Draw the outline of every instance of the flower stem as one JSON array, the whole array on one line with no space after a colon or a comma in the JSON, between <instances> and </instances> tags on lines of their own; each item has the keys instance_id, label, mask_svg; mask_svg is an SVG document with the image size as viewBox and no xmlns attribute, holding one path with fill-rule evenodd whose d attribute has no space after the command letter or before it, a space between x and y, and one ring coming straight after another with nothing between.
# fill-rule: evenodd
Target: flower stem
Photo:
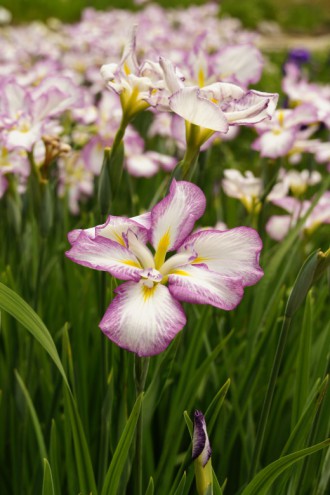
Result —
<instances>
[{"instance_id":1,"label":"flower stem","mask_svg":"<svg viewBox=\"0 0 330 495\"><path fill-rule=\"evenodd\" d=\"M187 148L183 159L181 163L182 171L182 179L189 180L191 180L196 170L196 167L200 151L199 147L195 148L191 149Z\"/></svg>"},{"instance_id":2,"label":"flower stem","mask_svg":"<svg viewBox=\"0 0 330 495\"><path fill-rule=\"evenodd\" d=\"M121 143L124 137L125 132L128 124L126 121L127 120L122 119L119 129L118 129L112 144L111 149L111 153L112 155L116 153L117 149Z\"/></svg>"},{"instance_id":3,"label":"flower stem","mask_svg":"<svg viewBox=\"0 0 330 495\"><path fill-rule=\"evenodd\" d=\"M284 316L282 327L273 364L265 398L258 427L256 441L251 463L249 476L249 480L252 480L258 468L259 460L263 444L264 437L268 419L271 407L278 375L287 338L287 337L291 322L291 317Z\"/></svg>"},{"instance_id":4,"label":"flower stem","mask_svg":"<svg viewBox=\"0 0 330 495\"><path fill-rule=\"evenodd\" d=\"M98 181L97 193L100 212L103 218L109 214L111 208L113 211L113 205L112 203L115 193L118 193L120 185L123 170L124 154L123 139L128 122L123 118L115 136L111 147L105 147L104 154L100 175Z\"/></svg>"},{"instance_id":5,"label":"flower stem","mask_svg":"<svg viewBox=\"0 0 330 495\"><path fill-rule=\"evenodd\" d=\"M136 428L136 434L135 467L135 491L136 495L142 495L143 467L143 453L142 449L143 427L143 405L142 405ZM136 397L140 396L140 393L144 391L144 388L148 370L150 358L142 358L136 355L134 364L135 378Z\"/></svg>"}]
</instances>

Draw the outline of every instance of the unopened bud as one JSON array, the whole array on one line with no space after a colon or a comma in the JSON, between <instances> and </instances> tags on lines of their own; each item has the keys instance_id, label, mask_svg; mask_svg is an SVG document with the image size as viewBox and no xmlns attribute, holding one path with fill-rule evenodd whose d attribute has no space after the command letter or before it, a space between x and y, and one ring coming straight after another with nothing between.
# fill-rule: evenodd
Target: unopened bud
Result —
<instances>
[{"instance_id":1,"label":"unopened bud","mask_svg":"<svg viewBox=\"0 0 330 495\"><path fill-rule=\"evenodd\" d=\"M193 445L192 457L194 462L196 485L198 495L204 495L208 494L212 495L213 491L212 487L213 485L213 477L211 461L211 447L207 433L204 415L199 411L195 411L194 418Z\"/></svg>"}]
</instances>

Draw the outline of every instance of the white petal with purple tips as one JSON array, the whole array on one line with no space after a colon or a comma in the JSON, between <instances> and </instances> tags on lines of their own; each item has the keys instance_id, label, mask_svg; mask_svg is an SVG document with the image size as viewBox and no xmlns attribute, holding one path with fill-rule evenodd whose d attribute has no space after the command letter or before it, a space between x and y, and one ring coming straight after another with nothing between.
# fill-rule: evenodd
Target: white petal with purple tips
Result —
<instances>
[{"instance_id":1,"label":"white petal with purple tips","mask_svg":"<svg viewBox=\"0 0 330 495\"><path fill-rule=\"evenodd\" d=\"M203 215L206 204L206 200L204 194L199 187L191 183L183 181L176 182L174 179L171 184L169 194L152 209L151 214L152 231L151 236L151 240L152 244L156 250L163 249L165 253L175 249L180 245L191 231L196 221Z\"/></svg>"},{"instance_id":2,"label":"white petal with purple tips","mask_svg":"<svg viewBox=\"0 0 330 495\"><path fill-rule=\"evenodd\" d=\"M110 239L123 245L126 245L126 237L129 230L133 232L142 242L146 242L148 237L148 232L146 228L136 220L130 218L114 216L110 215L104 225L96 226L96 235L98 235Z\"/></svg>"},{"instance_id":3,"label":"white petal with purple tips","mask_svg":"<svg viewBox=\"0 0 330 495\"><path fill-rule=\"evenodd\" d=\"M198 304L209 304L221 309L228 310L234 309L239 303L243 295L243 289L242 280L238 278L224 276L210 270L204 265L195 266L191 265L187 265L176 270L168 276L169 285L169 289L172 295L178 300Z\"/></svg>"},{"instance_id":4,"label":"white petal with purple tips","mask_svg":"<svg viewBox=\"0 0 330 495\"><path fill-rule=\"evenodd\" d=\"M200 96L200 91L198 87L188 87L178 91L171 96L169 100L169 104L172 111L182 117L188 122L207 129L224 133L228 132L228 122L222 110L214 103L205 98Z\"/></svg>"},{"instance_id":5,"label":"white petal with purple tips","mask_svg":"<svg viewBox=\"0 0 330 495\"><path fill-rule=\"evenodd\" d=\"M262 242L257 232L253 229L246 227L238 227L227 231L205 230L196 233L187 238L180 250L197 255L193 263L198 264L204 264L212 271L225 276L232 277L237 277L242 280L243 286L253 285L263 276L263 272L259 265L259 255L262 248Z\"/></svg>"},{"instance_id":6,"label":"white petal with purple tips","mask_svg":"<svg viewBox=\"0 0 330 495\"><path fill-rule=\"evenodd\" d=\"M176 335L184 326L187 321L180 303L173 298L165 285L157 284L150 289L143 283L126 282L116 289L116 296L108 308L99 326L109 339L121 347L142 356L151 356L164 351Z\"/></svg>"},{"instance_id":7,"label":"white petal with purple tips","mask_svg":"<svg viewBox=\"0 0 330 495\"><path fill-rule=\"evenodd\" d=\"M109 239L99 236L92 239L82 231L74 243L70 250L66 252L66 256L73 261L84 266L92 268L97 270L110 272L115 277L122 280L132 280L139 281L142 268L136 256L124 246Z\"/></svg>"}]
</instances>

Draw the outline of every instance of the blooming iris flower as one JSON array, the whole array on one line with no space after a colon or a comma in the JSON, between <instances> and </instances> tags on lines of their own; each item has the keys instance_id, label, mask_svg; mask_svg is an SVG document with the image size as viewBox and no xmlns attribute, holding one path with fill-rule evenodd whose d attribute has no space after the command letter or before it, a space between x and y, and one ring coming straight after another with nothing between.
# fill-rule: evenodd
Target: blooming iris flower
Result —
<instances>
[{"instance_id":1,"label":"blooming iris flower","mask_svg":"<svg viewBox=\"0 0 330 495\"><path fill-rule=\"evenodd\" d=\"M158 63L146 59L140 66L136 58L136 31L134 28L131 33L129 41L124 50L123 55L119 64L113 63L103 65L100 70L102 77L106 81L109 88L119 94L124 115L127 121L131 120L136 114L152 105L153 107L158 102L159 96L159 90L163 90L165 86L161 69Z\"/></svg>"},{"instance_id":2,"label":"blooming iris flower","mask_svg":"<svg viewBox=\"0 0 330 495\"><path fill-rule=\"evenodd\" d=\"M309 104L304 104L292 109L282 109L275 112L271 121L263 121L256 126L256 130L260 135L258 139L253 143L252 148L259 151L262 157L269 157L274 159L288 154L294 151L295 144L306 133L302 133L301 126L309 126L317 121L317 113L313 106ZM312 132L317 128L311 127Z\"/></svg>"},{"instance_id":3,"label":"blooming iris flower","mask_svg":"<svg viewBox=\"0 0 330 495\"><path fill-rule=\"evenodd\" d=\"M273 215L268 221L266 225L266 231L270 237L277 241L281 241L297 223L300 218L304 217L313 202L308 200L300 201L296 198L290 197L281 198L272 200L272 203L281 208L287 211L290 215ZM326 191L321 197L306 220L302 228L304 234L311 235L321 224L330 224L330 191Z\"/></svg>"},{"instance_id":4,"label":"blooming iris flower","mask_svg":"<svg viewBox=\"0 0 330 495\"><path fill-rule=\"evenodd\" d=\"M231 197L239 199L246 208L248 212L260 210L261 205L260 200L263 190L262 182L260 178L254 176L251 171L246 171L244 175L239 171L234 169L226 169L224 172L224 178L222 181L222 186L225 194Z\"/></svg>"},{"instance_id":5,"label":"blooming iris flower","mask_svg":"<svg viewBox=\"0 0 330 495\"><path fill-rule=\"evenodd\" d=\"M170 95L168 104L171 110L186 120L187 136L192 132L190 128L192 124L199 127L199 135L194 137L200 146L216 132L227 133L230 125L242 125L255 124L265 119L270 119L274 113L278 98L278 94L267 93L251 90L247 91L234 84L225 82L217 82L201 87L195 85L187 87L178 75L172 62L160 57L160 64L163 70L165 79Z\"/></svg>"},{"instance_id":6,"label":"blooming iris flower","mask_svg":"<svg viewBox=\"0 0 330 495\"><path fill-rule=\"evenodd\" d=\"M72 247L66 254L72 261L91 268L108 272L116 278L126 281L115 290L116 295L107 310L100 324L102 331L116 344L141 356L150 356L162 352L186 323L186 318L180 301L203 304L210 304L220 309L231 310L237 306L242 299L244 287L255 284L262 276L263 272L259 265L259 256L262 246L261 239L255 230L243 226L226 231L204 230L191 234L194 224L204 214L206 199L200 188L189 182L173 180L168 195L152 208L151 212L131 219L122 217L110 216L104 225L85 230L70 231L69 237ZM148 240L154 249L154 254L147 245ZM167 258L167 254L177 250L176 254Z\"/></svg>"}]
</instances>

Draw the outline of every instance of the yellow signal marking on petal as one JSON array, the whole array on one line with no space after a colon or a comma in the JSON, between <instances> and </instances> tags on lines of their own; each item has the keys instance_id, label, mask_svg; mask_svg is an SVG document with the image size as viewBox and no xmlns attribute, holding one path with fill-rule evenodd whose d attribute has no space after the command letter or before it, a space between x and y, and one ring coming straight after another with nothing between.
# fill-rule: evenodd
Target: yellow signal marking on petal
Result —
<instances>
[{"instance_id":1,"label":"yellow signal marking on petal","mask_svg":"<svg viewBox=\"0 0 330 495\"><path fill-rule=\"evenodd\" d=\"M280 126L283 127L284 123L284 113L281 109L278 113L278 121Z\"/></svg>"},{"instance_id":2,"label":"yellow signal marking on petal","mask_svg":"<svg viewBox=\"0 0 330 495\"><path fill-rule=\"evenodd\" d=\"M158 269L163 265L168 248L170 244L170 228L169 228L159 241L156 251L154 259L155 261L155 268Z\"/></svg>"},{"instance_id":3,"label":"yellow signal marking on petal","mask_svg":"<svg viewBox=\"0 0 330 495\"><path fill-rule=\"evenodd\" d=\"M127 246L125 244L125 242L121 234L119 234L116 232L114 232L114 236L115 236L117 242L123 246Z\"/></svg>"},{"instance_id":4,"label":"yellow signal marking on petal","mask_svg":"<svg viewBox=\"0 0 330 495\"><path fill-rule=\"evenodd\" d=\"M124 71L126 75L128 75L132 72L131 71L126 61L123 66Z\"/></svg>"},{"instance_id":5,"label":"yellow signal marking on petal","mask_svg":"<svg viewBox=\"0 0 330 495\"><path fill-rule=\"evenodd\" d=\"M180 269L177 269L173 271L172 274L184 276L190 276L190 274L189 273L185 271Z\"/></svg>"},{"instance_id":6,"label":"yellow signal marking on petal","mask_svg":"<svg viewBox=\"0 0 330 495\"><path fill-rule=\"evenodd\" d=\"M220 101L214 98L211 98L210 101L216 104L220 103L218 102Z\"/></svg>"},{"instance_id":7,"label":"yellow signal marking on petal","mask_svg":"<svg viewBox=\"0 0 330 495\"><path fill-rule=\"evenodd\" d=\"M204 87L205 85L205 77L204 72L202 68L200 68L198 72L198 83L199 87Z\"/></svg>"},{"instance_id":8,"label":"yellow signal marking on petal","mask_svg":"<svg viewBox=\"0 0 330 495\"><path fill-rule=\"evenodd\" d=\"M143 299L145 303L146 302L152 296L155 291L157 286L155 285L152 287L142 286Z\"/></svg>"},{"instance_id":9,"label":"yellow signal marking on petal","mask_svg":"<svg viewBox=\"0 0 330 495\"><path fill-rule=\"evenodd\" d=\"M141 268L141 265L137 262L133 260L121 260L123 264L125 264L129 266L140 268Z\"/></svg>"},{"instance_id":10,"label":"yellow signal marking on petal","mask_svg":"<svg viewBox=\"0 0 330 495\"><path fill-rule=\"evenodd\" d=\"M197 258L192 261L192 264L199 264L207 261L211 258L202 257L198 256Z\"/></svg>"}]
</instances>

